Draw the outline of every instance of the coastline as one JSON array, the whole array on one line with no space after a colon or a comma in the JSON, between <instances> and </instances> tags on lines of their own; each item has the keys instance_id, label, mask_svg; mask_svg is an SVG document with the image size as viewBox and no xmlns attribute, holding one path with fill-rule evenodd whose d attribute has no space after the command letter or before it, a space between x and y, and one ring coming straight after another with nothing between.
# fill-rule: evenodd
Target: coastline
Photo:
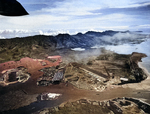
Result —
<instances>
[{"instance_id":1,"label":"coastline","mask_svg":"<svg viewBox=\"0 0 150 114\"><path fill-rule=\"evenodd\" d=\"M139 69L140 67L147 76L149 76L144 80L150 79L150 72L149 74L148 69L145 69L147 68L143 66L142 63L143 62L138 62Z\"/></svg>"},{"instance_id":2,"label":"coastline","mask_svg":"<svg viewBox=\"0 0 150 114\"><path fill-rule=\"evenodd\" d=\"M121 88L124 89L125 93L122 93L118 94L118 96L116 94L113 96L116 96L116 97L112 97L113 95L112 94L108 96L110 97L106 98L102 95L98 95L104 97L105 98L100 98L99 100L101 101L110 100L117 97L124 97L137 98L143 101L148 101L146 102L150 103L150 101L147 99L150 98L149 96L145 95L144 96L142 92L149 92L150 88L150 74L146 68L141 64L143 63L138 61L137 65L139 65L137 66L143 70L143 71L147 76L147 78L138 83L130 83L122 85L119 85L115 86L115 85L109 87L111 88L108 88L101 92L98 93L103 94L105 93L106 95L107 96L106 92L107 94L107 92L110 93L114 91L120 90L119 91L120 93ZM91 99L87 94L86 98L85 96L84 99L89 100L94 100L98 99L96 97ZM71 99L67 101L62 103L60 106L61 106L65 104L69 101L70 102L76 101L77 99L75 100ZM126 93L127 92L129 93Z\"/></svg>"},{"instance_id":3,"label":"coastline","mask_svg":"<svg viewBox=\"0 0 150 114\"><path fill-rule=\"evenodd\" d=\"M147 78L138 83L129 83L121 86L124 88L129 88L137 90L141 90L142 91L143 90L148 91L150 88L150 82L149 84L150 80L150 74L146 68L146 67L143 66L143 62L141 61L137 61L137 63L138 67L142 69L143 71L147 76Z\"/></svg>"},{"instance_id":4,"label":"coastline","mask_svg":"<svg viewBox=\"0 0 150 114\"><path fill-rule=\"evenodd\" d=\"M68 102L73 102L81 99L85 99L93 101L105 101L117 98L127 97L130 98L136 98L146 102L150 103L150 98L149 94L150 88L149 79L150 76L146 68L142 66L142 63L138 61L136 63L139 68L142 68L143 72L147 74L148 78L138 83L130 83L122 85L115 85L111 86L105 90L101 92L92 91L85 90L81 90L77 88L73 87L70 83L68 86L63 85L65 84L58 85L54 85L51 87L38 87L38 89L35 85L31 88L30 86L30 89L27 89L29 84L26 83L22 89L25 89L30 97L31 94L33 94L46 91L46 92L51 93L62 93L62 97L58 98L59 99L55 102L56 104L50 107L61 106L62 106ZM23 109L29 108L30 109L38 105L39 106L42 104L37 102L32 102L30 105L18 108L18 109L12 111L20 111L21 109L25 110ZM35 90L32 92L29 91L33 89ZM44 104L47 105L48 107L48 104ZM90 93L92 92L92 94ZM136 59L135 60L136 62ZM42 110L42 107L41 108ZM33 111L34 113L34 110Z\"/></svg>"}]
</instances>

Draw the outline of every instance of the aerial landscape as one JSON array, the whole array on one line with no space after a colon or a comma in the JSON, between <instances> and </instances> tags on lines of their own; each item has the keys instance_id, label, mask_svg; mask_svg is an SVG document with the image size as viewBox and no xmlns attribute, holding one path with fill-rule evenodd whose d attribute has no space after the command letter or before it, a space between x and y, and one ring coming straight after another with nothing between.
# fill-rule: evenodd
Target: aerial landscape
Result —
<instances>
[{"instance_id":1,"label":"aerial landscape","mask_svg":"<svg viewBox=\"0 0 150 114\"><path fill-rule=\"evenodd\" d=\"M74 1L64 0L61 1L57 0L0 0L0 84L0 113L3 114L150 114L150 20L150 2L146 0L127 0L123 1L115 0L113 2L109 0L85 0L82 1L78 0Z\"/></svg>"}]
</instances>

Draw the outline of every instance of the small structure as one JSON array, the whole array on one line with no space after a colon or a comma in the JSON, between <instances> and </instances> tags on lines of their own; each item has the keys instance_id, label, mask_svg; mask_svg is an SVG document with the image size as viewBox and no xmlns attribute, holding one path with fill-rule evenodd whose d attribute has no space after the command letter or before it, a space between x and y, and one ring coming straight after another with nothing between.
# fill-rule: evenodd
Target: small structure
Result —
<instances>
[{"instance_id":1,"label":"small structure","mask_svg":"<svg viewBox=\"0 0 150 114\"><path fill-rule=\"evenodd\" d=\"M0 84L4 86L11 84L17 83L18 82L22 82L23 83L27 81L30 77L30 75L26 72L25 71L26 69L22 67L20 70L20 68L12 69L5 71L0 78Z\"/></svg>"},{"instance_id":2,"label":"small structure","mask_svg":"<svg viewBox=\"0 0 150 114\"><path fill-rule=\"evenodd\" d=\"M120 78L121 83L126 83L130 80L129 79L125 78Z\"/></svg>"},{"instance_id":3,"label":"small structure","mask_svg":"<svg viewBox=\"0 0 150 114\"><path fill-rule=\"evenodd\" d=\"M62 80L64 75L63 70L59 70L59 71L55 73L54 78L53 77L52 82L62 81L60 80Z\"/></svg>"},{"instance_id":4,"label":"small structure","mask_svg":"<svg viewBox=\"0 0 150 114\"><path fill-rule=\"evenodd\" d=\"M54 100L61 96L61 94L53 93L43 93L36 98L39 100Z\"/></svg>"},{"instance_id":5,"label":"small structure","mask_svg":"<svg viewBox=\"0 0 150 114\"><path fill-rule=\"evenodd\" d=\"M50 84L58 84L63 80L64 76L64 69L58 70L58 72L55 68L54 72L52 69L51 74L52 75L47 75L46 73L46 76L44 71L44 75L41 77L37 79L37 85L40 86L48 86Z\"/></svg>"},{"instance_id":6,"label":"small structure","mask_svg":"<svg viewBox=\"0 0 150 114\"><path fill-rule=\"evenodd\" d=\"M11 73L13 69L18 69L16 68L22 67L26 68L28 73L32 75L30 77L34 80L36 80L45 73L42 72L38 70L40 70L44 68L53 67L53 66L57 66L61 63L59 62L62 62L61 56L48 56L45 60L39 59L34 59L27 57L23 58L19 61L11 61L3 63L0 64L0 77L1 83L6 83L3 85L8 85L12 83L7 83L8 81L9 76L7 75L10 73L6 72L12 70L11 71ZM19 78L17 82L20 81L18 82L22 82L20 78ZM16 70L15 72L11 75L15 75ZM53 62L51 62L51 60L56 60ZM28 78L26 79L29 79L29 77L27 76ZM6 73L6 76L4 76L5 74ZM15 81L14 83L16 83Z\"/></svg>"}]
</instances>

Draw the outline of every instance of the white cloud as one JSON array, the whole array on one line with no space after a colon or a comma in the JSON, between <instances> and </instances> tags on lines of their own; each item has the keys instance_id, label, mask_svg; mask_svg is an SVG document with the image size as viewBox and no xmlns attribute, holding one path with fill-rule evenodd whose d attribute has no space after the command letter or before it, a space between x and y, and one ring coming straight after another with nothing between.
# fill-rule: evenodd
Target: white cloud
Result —
<instances>
[{"instance_id":1,"label":"white cloud","mask_svg":"<svg viewBox=\"0 0 150 114\"><path fill-rule=\"evenodd\" d=\"M141 4L138 3L132 4L125 6L119 7L122 8L133 8L145 6L150 5L150 1L149 3L145 3Z\"/></svg>"},{"instance_id":2,"label":"white cloud","mask_svg":"<svg viewBox=\"0 0 150 114\"><path fill-rule=\"evenodd\" d=\"M40 34L38 32L34 32L26 30L20 30L16 29L16 30L7 29L5 30L0 30L0 39L4 38L8 38L19 37L29 36L31 35Z\"/></svg>"},{"instance_id":3,"label":"white cloud","mask_svg":"<svg viewBox=\"0 0 150 114\"><path fill-rule=\"evenodd\" d=\"M117 52L117 53L126 54L132 54L130 53L135 52L146 53L149 57L150 55L150 44L149 46L150 42L150 39L148 39L148 40L139 44L133 44L135 45L127 44L120 45L114 46L106 46L106 49Z\"/></svg>"},{"instance_id":4,"label":"white cloud","mask_svg":"<svg viewBox=\"0 0 150 114\"><path fill-rule=\"evenodd\" d=\"M5 30L0 30L0 39L10 38L19 37L33 36L36 35L53 35L54 36L60 34L58 33L63 33L61 34L66 33L72 34L68 31L64 30L54 30L56 31L52 30L46 30L48 31L38 30L34 31L30 30L31 31L27 30L20 30L16 29L16 30L7 29ZM75 33L74 31L73 33Z\"/></svg>"},{"instance_id":5,"label":"white cloud","mask_svg":"<svg viewBox=\"0 0 150 114\"><path fill-rule=\"evenodd\" d=\"M37 32L37 33L42 34L49 34L48 30L57 31L65 31L70 32L70 30L72 34L72 31L76 32L76 31L80 32L85 31L92 29L97 30L104 30L108 29L119 30L125 30L130 29L130 27L134 22L134 24L139 25L143 25L147 24L148 21L143 21L142 18L133 18L135 17L131 15L119 14L111 14L107 15L103 14L102 16L101 12L97 13L92 13L91 11L104 8L124 7L128 7L132 5L136 5L141 0L126 0L122 1L118 0L114 0L113 2L109 0L64 0L60 2L59 0L52 0L52 3L56 6L54 7L49 7L51 6L49 1L47 0L30 0L25 1L21 0L17 0L23 4L30 4L31 2L37 4L43 3L43 2L50 6L39 10L36 10L29 15L28 16L16 17L10 17L0 16L1 23L0 24L0 29L3 30L9 30L7 29L13 30L13 31L17 29L20 30L28 30L30 34L31 33L41 30L45 33L40 32L42 33ZM10 33L8 34L12 34L8 37L14 37L14 34ZM139 26L139 28L142 27L146 28L146 26Z\"/></svg>"},{"instance_id":6,"label":"white cloud","mask_svg":"<svg viewBox=\"0 0 150 114\"><path fill-rule=\"evenodd\" d=\"M32 16L28 15L30 16L16 17L4 17L2 18L7 20L2 21L5 23L1 23L1 29L23 29L32 30L36 30L40 28L45 28L43 27L49 26L49 28L51 24L61 21L64 21L68 19L65 17L59 17L59 18L54 16L48 15L38 15Z\"/></svg>"},{"instance_id":7,"label":"white cloud","mask_svg":"<svg viewBox=\"0 0 150 114\"><path fill-rule=\"evenodd\" d=\"M143 25L139 25L138 27L150 28L150 24L145 24Z\"/></svg>"},{"instance_id":8,"label":"white cloud","mask_svg":"<svg viewBox=\"0 0 150 114\"><path fill-rule=\"evenodd\" d=\"M0 35L0 39L5 39L5 37L1 37Z\"/></svg>"}]
</instances>

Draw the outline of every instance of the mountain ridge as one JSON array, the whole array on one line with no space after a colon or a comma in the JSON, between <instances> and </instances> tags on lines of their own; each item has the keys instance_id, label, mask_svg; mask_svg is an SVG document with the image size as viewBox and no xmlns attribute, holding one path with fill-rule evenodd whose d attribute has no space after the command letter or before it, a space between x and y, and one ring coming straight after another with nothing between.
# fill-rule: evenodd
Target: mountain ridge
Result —
<instances>
[{"instance_id":1,"label":"mountain ridge","mask_svg":"<svg viewBox=\"0 0 150 114\"><path fill-rule=\"evenodd\" d=\"M52 36L39 35L24 37L20 37L9 39L0 39L0 63L13 60L13 61L17 61L24 57L37 58L42 58L47 55L44 54L56 55L58 54L57 51L66 53L66 52L62 50L71 50L74 48L82 48L86 49L95 48L103 46L103 47L109 45L118 45L122 44L129 43L135 44L140 43L146 40L147 36L145 35L134 33L127 31L126 32L110 31L99 33L101 32L95 32L91 31L84 34L80 33L74 35L64 34L59 34L55 36L50 35Z\"/></svg>"},{"instance_id":2,"label":"mountain ridge","mask_svg":"<svg viewBox=\"0 0 150 114\"><path fill-rule=\"evenodd\" d=\"M76 48L78 47L87 48L91 47L95 45L117 45L117 44L130 42L130 43L137 40L140 41L144 38L146 37L146 35L140 34L136 34L132 32L128 31L115 31L110 30L102 32L89 31L83 34L84 33L78 33L74 35L71 35L67 33L63 34L59 34L55 36L49 35L50 36L43 35L39 35L24 37L18 37L10 39L0 39L1 43L0 42L1 46L5 44L6 45L8 44L5 42L11 42L13 45L13 42L21 42L25 43L21 45L23 45L36 44L42 46L49 46L53 45L57 48ZM129 38L132 37L134 38Z\"/></svg>"}]
</instances>

